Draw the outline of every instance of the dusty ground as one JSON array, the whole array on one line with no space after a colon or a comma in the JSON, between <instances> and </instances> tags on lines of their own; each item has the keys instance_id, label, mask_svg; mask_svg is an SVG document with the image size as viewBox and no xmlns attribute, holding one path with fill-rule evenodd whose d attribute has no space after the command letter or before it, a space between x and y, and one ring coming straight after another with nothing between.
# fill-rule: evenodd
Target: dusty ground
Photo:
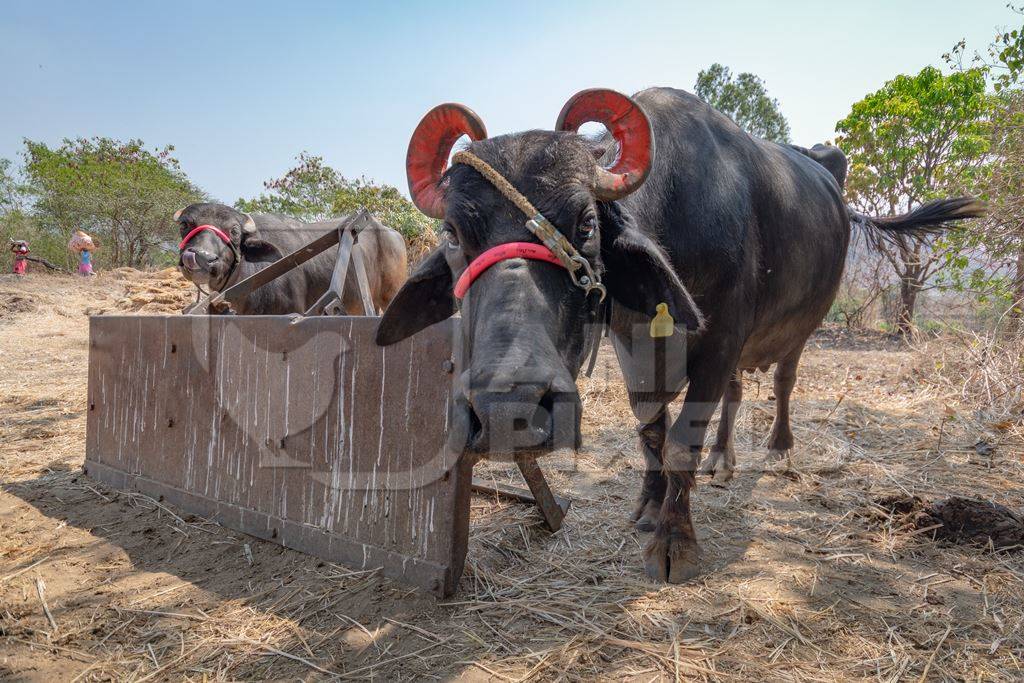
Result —
<instances>
[{"instance_id":1,"label":"dusty ground","mask_svg":"<svg viewBox=\"0 0 1024 683\"><path fill-rule=\"evenodd\" d=\"M644 580L638 555L643 542L628 521L640 473L632 422L612 356L605 354L593 379L583 381L587 448L573 461L555 458L551 483L575 501L562 532L545 533L534 509L480 498L475 502L469 560L458 597L443 603L366 573L356 573L171 511L146 497L116 493L82 476L88 311L175 309L191 296L172 275L128 273L92 279L0 276L0 679L20 680L319 679L333 676L380 679L652 679L682 677L714 680L959 679L1011 680L1024 678L1024 561L1020 553L940 545L872 502L890 494L979 496L1016 508L1024 507L1022 448L1015 425L991 425L941 386L923 381L935 359L887 341L824 334L806 354L794 399L796 448L791 467L768 472L759 466L772 413L770 376L748 376L739 420L741 473L727 490L699 485L694 510L707 561L705 574L686 586L661 586Z\"/></svg>"}]
</instances>

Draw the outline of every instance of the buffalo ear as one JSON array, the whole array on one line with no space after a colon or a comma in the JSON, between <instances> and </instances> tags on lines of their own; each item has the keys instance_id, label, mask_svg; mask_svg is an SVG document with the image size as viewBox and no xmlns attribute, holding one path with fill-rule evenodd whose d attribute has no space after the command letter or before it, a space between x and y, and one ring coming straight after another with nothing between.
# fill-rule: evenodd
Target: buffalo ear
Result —
<instances>
[{"instance_id":1,"label":"buffalo ear","mask_svg":"<svg viewBox=\"0 0 1024 683\"><path fill-rule=\"evenodd\" d=\"M692 298L673 269L665 253L657 243L637 228L631 216L619 204L600 202L599 207L602 258L605 268L603 280L613 300L631 310L653 317L658 303L666 303L676 324L684 326L689 330L702 329L704 319Z\"/></svg>"},{"instance_id":2,"label":"buffalo ear","mask_svg":"<svg viewBox=\"0 0 1024 683\"><path fill-rule=\"evenodd\" d=\"M244 259L250 262L272 262L281 259L284 255L277 247L269 242L256 238L249 238L242 240L240 251Z\"/></svg>"},{"instance_id":3,"label":"buffalo ear","mask_svg":"<svg viewBox=\"0 0 1024 683\"><path fill-rule=\"evenodd\" d=\"M429 254L417 267L389 304L378 325L375 342L381 346L391 345L402 340L431 325L451 317L456 310L453 288L453 277L442 246Z\"/></svg>"}]
</instances>

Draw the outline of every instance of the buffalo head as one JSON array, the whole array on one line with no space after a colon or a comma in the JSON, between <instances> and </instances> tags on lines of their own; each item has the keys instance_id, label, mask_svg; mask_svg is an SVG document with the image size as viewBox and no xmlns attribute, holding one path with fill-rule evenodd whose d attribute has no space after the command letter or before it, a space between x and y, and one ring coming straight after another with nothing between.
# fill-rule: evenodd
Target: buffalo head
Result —
<instances>
[{"instance_id":1,"label":"buffalo head","mask_svg":"<svg viewBox=\"0 0 1024 683\"><path fill-rule=\"evenodd\" d=\"M196 203L178 211L173 215L181 236L179 269L185 277L197 285L207 286L214 291L222 291L243 259L257 261L267 258L280 258L280 253L257 235L257 227L252 217L226 205L211 203Z\"/></svg>"},{"instance_id":2,"label":"buffalo head","mask_svg":"<svg viewBox=\"0 0 1024 683\"><path fill-rule=\"evenodd\" d=\"M691 329L700 326L700 314L657 244L636 227L629 215L617 202L643 184L655 156L649 119L631 98L609 90L586 90L573 97L558 116L557 131L534 131L489 138L478 116L463 105L446 104L429 111L414 132L406 159L410 191L416 205L426 214L445 220L441 245L421 262L384 314L377 332L378 344L392 344L461 310L464 371L458 383L457 405L469 415L471 449L491 456L579 445L581 408L575 381L583 361L587 323L599 322L598 293L575 285L567 270L548 259L502 257L477 275L458 304L452 284L482 254L502 244L541 241L526 224L531 218L476 167L461 162L446 168L453 145L464 134L472 140L465 151L498 173L562 234L605 285L611 301L653 316L657 303L666 302L677 323ZM612 137L604 142L589 140L576 132L588 120L604 124ZM597 160L614 154L615 158L607 168Z\"/></svg>"}]
</instances>

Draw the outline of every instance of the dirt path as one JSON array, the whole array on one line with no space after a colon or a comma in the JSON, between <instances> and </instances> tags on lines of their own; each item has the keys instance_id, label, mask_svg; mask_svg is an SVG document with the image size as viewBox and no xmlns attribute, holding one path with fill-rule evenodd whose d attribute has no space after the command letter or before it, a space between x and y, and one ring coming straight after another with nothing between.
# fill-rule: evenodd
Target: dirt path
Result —
<instances>
[{"instance_id":1,"label":"dirt path","mask_svg":"<svg viewBox=\"0 0 1024 683\"><path fill-rule=\"evenodd\" d=\"M888 493L982 496L1015 508L1024 507L1022 444L1005 443L919 377L928 358L897 348L821 337L821 347L808 350L794 398L796 449L790 469L768 472L759 466L772 416L771 376L748 376L739 423L740 471L729 490L700 485L695 497L696 521L706 554L706 572L691 584L671 587L646 582L638 557L643 542L628 522L640 475L631 417L612 355L604 352L593 380L583 380L586 449L575 458L555 456L552 484L575 500L563 530L551 536L528 507L475 499L469 560L458 597L446 602L191 518L144 497L112 492L82 476L88 310L173 310L190 295L168 276L126 273L87 281L69 278L0 279L0 679L53 681L284 678L593 679L695 678L745 680L883 678L1024 678L1024 560L1017 554L938 545L872 503ZM982 436L997 447L992 455L981 455L972 446Z\"/></svg>"}]
</instances>

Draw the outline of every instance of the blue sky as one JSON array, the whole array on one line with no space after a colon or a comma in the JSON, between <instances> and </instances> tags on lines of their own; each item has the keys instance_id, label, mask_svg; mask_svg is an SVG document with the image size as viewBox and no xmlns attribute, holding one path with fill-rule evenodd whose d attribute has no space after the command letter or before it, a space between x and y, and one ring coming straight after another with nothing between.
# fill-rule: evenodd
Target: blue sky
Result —
<instances>
[{"instance_id":1,"label":"blue sky","mask_svg":"<svg viewBox=\"0 0 1024 683\"><path fill-rule=\"evenodd\" d=\"M421 115L436 103L461 100L481 114L491 134L551 126L564 101L578 89L603 85L629 93L654 84L692 89L698 70L714 62L760 75L790 121L794 142L808 145L829 138L852 103L894 75L934 64L962 37L979 50L989 43L997 27L1020 23L1001 0L716 1L690 2L451 2L191 2L61 2L0 0L0 157L18 158L23 137L57 144L65 136L141 137L150 146L174 144L185 172L214 197L228 202L261 192L263 180L281 175L302 149L321 155L348 176L364 176L406 189L403 163L408 137Z\"/></svg>"}]
</instances>

